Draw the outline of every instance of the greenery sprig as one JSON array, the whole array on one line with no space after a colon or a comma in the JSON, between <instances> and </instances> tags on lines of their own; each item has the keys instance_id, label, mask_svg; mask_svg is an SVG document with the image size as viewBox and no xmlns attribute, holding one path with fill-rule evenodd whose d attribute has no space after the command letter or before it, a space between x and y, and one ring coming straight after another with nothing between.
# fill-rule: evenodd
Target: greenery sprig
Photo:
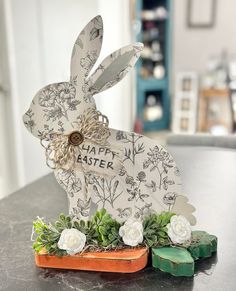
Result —
<instances>
[{"instance_id":1,"label":"greenery sprig","mask_svg":"<svg viewBox=\"0 0 236 291\"><path fill-rule=\"evenodd\" d=\"M83 233L86 237L86 243L85 250L96 250L101 251L109 249L109 250L126 247L119 233L119 229L125 223L121 223L112 218L110 214L104 209L101 210L96 212L92 218L88 221L71 219L73 217L61 214L56 222L47 224L42 218L38 218L33 223L34 234L37 235L33 244L33 249L38 253L46 253L50 255L62 256L67 255L66 251L59 248L58 243L63 230L74 228ZM145 245L149 247L169 245L171 243L167 233L167 225L174 213L168 212L163 212L159 214L152 214L144 218L142 223L143 227L143 241L140 245Z\"/></svg>"},{"instance_id":2,"label":"greenery sprig","mask_svg":"<svg viewBox=\"0 0 236 291\"><path fill-rule=\"evenodd\" d=\"M146 245L150 247L159 246L169 245L170 244L170 240L167 233L167 225L170 221L171 217L176 214L169 212L163 212L160 214L152 214L146 217L143 222L144 234L144 241Z\"/></svg>"}]
</instances>

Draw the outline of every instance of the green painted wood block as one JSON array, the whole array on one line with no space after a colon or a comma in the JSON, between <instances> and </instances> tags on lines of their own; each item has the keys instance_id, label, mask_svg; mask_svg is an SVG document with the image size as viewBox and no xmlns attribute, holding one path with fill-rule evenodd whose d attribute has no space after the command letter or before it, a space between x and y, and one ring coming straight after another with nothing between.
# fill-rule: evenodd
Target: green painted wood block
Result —
<instances>
[{"instance_id":1,"label":"green painted wood block","mask_svg":"<svg viewBox=\"0 0 236 291\"><path fill-rule=\"evenodd\" d=\"M195 261L196 260L202 258L204 258L211 257L213 253L217 251L217 237L213 235L211 235L204 231L193 231L192 234L192 240L191 244L188 248L188 250L191 254Z\"/></svg>"},{"instance_id":2,"label":"green painted wood block","mask_svg":"<svg viewBox=\"0 0 236 291\"><path fill-rule=\"evenodd\" d=\"M175 276L192 276L194 273L194 260L199 260L197 259L211 257L213 253L217 251L217 236L211 235L204 231L193 231L192 234L191 244L187 249L179 247L175 247L167 246L169 247L152 248L152 263L153 267L157 268L163 271L171 274Z\"/></svg>"},{"instance_id":3,"label":"green painted wood block","mask_svg":"<svg viewBox=\"0 0 236 291\"><path fill-rule=\"evenodd\" d=\"M152 263L153 267L160 269L160 270L171 274L175 276L193 276L194 272L194 261L191 255L186 249L177 247L164 247L160 248L152 248Z\"/></svg>"}]
</instances>

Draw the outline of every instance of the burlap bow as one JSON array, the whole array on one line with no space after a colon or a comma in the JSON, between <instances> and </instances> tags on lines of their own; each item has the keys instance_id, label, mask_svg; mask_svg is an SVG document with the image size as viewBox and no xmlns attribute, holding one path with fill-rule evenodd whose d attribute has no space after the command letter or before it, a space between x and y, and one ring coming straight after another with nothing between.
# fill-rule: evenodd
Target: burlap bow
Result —
<instances>
[{"instance_id":1,"label":"burlap bow","mask_svg":"<svg viewBox=\"0 0 236 291\"><path fill-rule=\"evenodd\" d=\"M76 121L72 123L74 129L70 134L65 134L53 133L48 136L41 139L41 143L46 150L45 152L46 156L46 162L48 166L52 169L62 168L66 166L69 167L73 166L75 164L77 155L80 150L80 145L84 141L86 141L96 145L100 145L105 147L109 147L107 140L110 135L109 124L108 118L95 109L89 109L83 113L85 114L80 115ZM80 144L74 145L70 140L71 134L77 131L81 136L82 140ZM47 144L44 143L46 140Z\"/></svg>"}]
</instances>

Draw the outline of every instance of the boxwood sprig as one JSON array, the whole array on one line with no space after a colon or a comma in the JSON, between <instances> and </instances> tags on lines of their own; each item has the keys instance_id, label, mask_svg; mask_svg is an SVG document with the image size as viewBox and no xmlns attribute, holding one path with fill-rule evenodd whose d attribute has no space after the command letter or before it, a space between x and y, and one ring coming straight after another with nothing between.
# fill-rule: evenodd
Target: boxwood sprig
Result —
<instances>
[{"instance_id":1,"label":"boxwood sprig","mask_svg":"<svg viewBox=\"0 0 236 291\"><path fill-rule=\"evenodd\" d=\"M170 221L171 217L176 214L169 212L163 212L160 214L152 214L144 218L143 225L144 232L143 232L145 244L150 247L159 246L169 245L170 241L167 232L167 225Z\"/></svg>"}]
</instances>

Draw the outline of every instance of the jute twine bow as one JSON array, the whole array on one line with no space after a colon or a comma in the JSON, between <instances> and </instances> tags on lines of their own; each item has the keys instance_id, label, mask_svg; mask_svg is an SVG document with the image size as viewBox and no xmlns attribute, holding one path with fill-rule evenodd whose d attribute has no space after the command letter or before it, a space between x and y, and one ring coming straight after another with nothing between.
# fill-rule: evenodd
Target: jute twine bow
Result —
<instances>
[{"instance_id":1,"label":"jute twine bow","mask_svg":"<svg viewBox=\"0 0 236 291\"><path fill-rule=\"evenodd\" d=\"M55 133L47 137L41 139L41 145L45 148L46 160L47 165L52 169L62 168L67 165L73 166L76 161L76 155L80 150L79 145L73 145L70 141L70 137L71 133L67 135L63 134ZM74 130L71 132L79 132L84 141L88 141L92 143L107 147L107 140L110 135L109 124L108 118L95 109L88 109L85 113L79 116L77 121L73 122ZM47 141L49 143L47 145L43 145L43 141Z\"/></svg>"}]
</instances>

